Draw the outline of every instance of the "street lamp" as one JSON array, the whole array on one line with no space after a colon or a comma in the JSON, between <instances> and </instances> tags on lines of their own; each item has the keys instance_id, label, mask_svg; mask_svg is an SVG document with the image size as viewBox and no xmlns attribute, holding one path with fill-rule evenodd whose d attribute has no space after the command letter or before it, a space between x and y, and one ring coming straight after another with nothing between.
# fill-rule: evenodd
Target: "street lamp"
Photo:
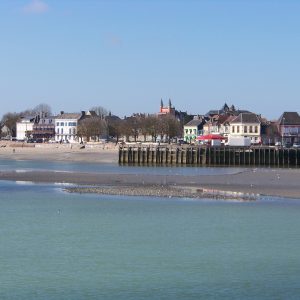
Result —
<instances>
[{"instance_id":1,"label":"street lamp","mask_svg":"<svg viewBox=\"0 0 300 300\"><path fill-rule=\"evenodd\" d=\"M281 135L282 133L282 140L281 144L283 147L284 137L284 132L285 128L284 127L285 118L283 116L282 121L283 125Z\"/></svg>"}]
</instances>

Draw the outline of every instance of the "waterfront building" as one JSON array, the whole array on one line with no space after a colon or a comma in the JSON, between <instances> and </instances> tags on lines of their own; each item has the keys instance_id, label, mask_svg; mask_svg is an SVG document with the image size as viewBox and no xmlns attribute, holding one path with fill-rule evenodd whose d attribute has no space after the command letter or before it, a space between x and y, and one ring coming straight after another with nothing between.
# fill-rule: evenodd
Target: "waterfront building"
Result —
<instances>
[{"instance_id":1,"label":"waterfront building","mask_svg":"<svg viewBox=\"0 0 300 300\"><path fill-rule=\"evenodd\" d=\"M278 121L278 131L280 132L280 136L281 140L278 142L281 142L284 146L284 144L288 144L299 143L300 141L300 117L298 113L296 112L284 112L280 117Z\"/></svg>"},{"instance_id":2,"label":"waterfront building","mask_svg":"<svg viewBox=\"0 0 300 300\"><path fill-rule=\"evenodd\" d=\"M236 117L230 121L230 136L236 137L240 136L241 137L248 138L248 136L251 140L251 144L260 144L261 142L261 123L259 118L256 114L252 113L241 113Z\"/></svg>"},{"instance_id":3,"label":"waterfront building","mask_svg":"<svg viewBox=\"0 0 300 300\"><path fill-rule=\"evenodd\" d=\"M82 115L81 113L66 113L63 111L61 111L60 115L56 116L55 119L55 141L60 142L69 142L73 143L78 141L77 132L78 121Z\"/></svg>"},{"instance_id":4,"label":"waterfront building","mask_svg":"<svg viewBox=\"0 0 300 300\"><path fill-rule=\"evenodd\" d=\"M216 115L212 117L204 124L203 129L203 133L204 135L213 134L224 135L222 136L227 137L230 133L230 121L235 118L235 116L229 115Z\"/></svg>"},{"instance_id":5,"label":"waterfront building","mask_svg":"<svg viewBox=\"0 0 300 300\"><path fill-rule=\"evenodd\" d=\"M205 120L204 117L200 116L195 116L193 120L184 125L184 141L188 143L195 143L197 138L197 136L199 136L203 130L203 125L205 124Z\"/></svg>"},{"instance_id":6,"label":"waterfront building","mask_svg":"<svg viewBox=\"0 0 300 300\"><path fill-rule=\"evenodd\" d=\"M33 126L34 124L35 116L25 116L24 118L23 116L19 122L16 122L16 139L20 141L21 140L27 140L27 139L32 137Z\"/></svg>"},{"instance_id":7,"label":"waterfront building","mask_svg":"<svg viewBox=\"0 0 300 300\"><path fill-rule=\"evenodd\" d=\"M55 137L55 127L54 116L46 116L48 115L43 113L38 115L35 119L32 131L32 138L35 140L41 140L46 141Z\"/></svg>"}]
</instances>

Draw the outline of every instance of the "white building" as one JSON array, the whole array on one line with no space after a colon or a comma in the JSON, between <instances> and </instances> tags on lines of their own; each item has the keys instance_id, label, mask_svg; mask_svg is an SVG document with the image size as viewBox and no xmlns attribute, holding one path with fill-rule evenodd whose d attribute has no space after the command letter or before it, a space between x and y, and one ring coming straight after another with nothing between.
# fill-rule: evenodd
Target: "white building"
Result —
<instances>
[{"instance_id":1,"label":"white building","mask_svg":"<svg viewBox=\"0 0 300 300\"><path fill-rule=\"evenodd\" d=\"M188 143L192 143L196 142L197 138L197 137L200 133L200 132L203 128L204 119L196 117L195 118L186 124L184 126L184 141L186 141Z\"/></svg>"},{"instance_id":2,"label":"white building","mask_svg":"<svg viewBox=\"0 0 300 300\"><path fill-rule=\"evenodd\" d=\"M239 115L230 122L230 136L236 136L234 137L241 136L247 138L247 137L251 138L251 143L253 144L257 144L261 143L261 123L257 115L253 113L240 113Z\"/></svg>"},{"instance_id":3,"label":"white building","mask_svg":"<svg viewBox=\"0 0 300 300\"><path fill-rule=\"evenodd\" d=\"M31 137L32 132L34 123L34 117L24 117L21 121L16 123L16 139L19 140L25 140Z\"/></svg>"},{"instance_id":4,"label":"white building","mask_svg":"<svg viewBox=\"0 0 300 300\"><path fill-rule=\"evenodd\" d=\"M78 141L77 132L77 128L79 119L81 118L81 114L79 113L64 113L62 110L61 114L55 117L55 140L58 142L69 142L73 143Z\"/></svg>"}]
</instances>

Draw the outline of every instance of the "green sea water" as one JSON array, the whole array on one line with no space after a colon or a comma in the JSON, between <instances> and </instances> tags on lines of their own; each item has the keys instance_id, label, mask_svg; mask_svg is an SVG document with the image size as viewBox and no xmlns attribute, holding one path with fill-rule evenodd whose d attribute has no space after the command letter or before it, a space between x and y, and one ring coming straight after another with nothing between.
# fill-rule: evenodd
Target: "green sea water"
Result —
<instances>
[{"instance_id":1,"label":"green sea water","mask_svg":"<svg viewBox=\"0 0 300 300\"><path fill-rule=\"evenodd\" d=\"M0 187L0 299L300 299L300 200L268 199L255 202L245 202L177 199L143 197L139 198L97 195L69 194L62 191L59 185L37 185L2 181Z\"/></svg>"}]
</instances>

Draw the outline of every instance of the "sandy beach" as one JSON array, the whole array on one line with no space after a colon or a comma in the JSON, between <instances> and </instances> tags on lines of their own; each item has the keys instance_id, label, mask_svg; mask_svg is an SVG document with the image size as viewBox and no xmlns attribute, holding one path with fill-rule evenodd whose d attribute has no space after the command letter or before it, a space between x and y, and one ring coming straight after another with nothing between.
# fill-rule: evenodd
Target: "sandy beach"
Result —
<instances>
[{"instance_id":1,"label":"sandy beach","mask_svg":"<svg viewBox=\"0 0 300 300\"><path fill-rule=\"evenodd\" d=\"M155 195L159 196L157 192L164 196L184 196L189 195L194 197L196 192L200 195L225 195L227 190L229 197L235 193L241 193L252 196L260 195L264 195L295 198L300 198L300 169L254 168L248 168L238 173L225 175L209 175L187 176L182 175L116 174L96 173L98 174L84 173L70 173L55 171L31 171L23 173L19 173L15 171L0 171L0 180L11 180L18 181L74 183L79 186L84 186L81 191L77 188L76 192L89 192L114 194ZM80 149L82 145L73 145L43 144L32 146L16 146L16 144L8 144L4 147L0 143L0 159L19 160L37 160L87 162L108 163L117 163L118 159L118 147L112 144L94 145L86 145L84 149ZM166 188L169 188L170 194L166 193ZM90 185L90 190L85 187Z\"/></svg>"},{"instance_id":2,"label":"sandy beach","mask_svg":"<svg viewBox=\"0 0 300 300\"><path fill-rule=\"evenodd\" d=\"M60 161L89 162L118 163L118 145L111 143L85 144L84 148L79 144L37 144L17 143L2 141L0 141L0 159L25 160L37 160Z\"/></svg>"}]
</instances>

